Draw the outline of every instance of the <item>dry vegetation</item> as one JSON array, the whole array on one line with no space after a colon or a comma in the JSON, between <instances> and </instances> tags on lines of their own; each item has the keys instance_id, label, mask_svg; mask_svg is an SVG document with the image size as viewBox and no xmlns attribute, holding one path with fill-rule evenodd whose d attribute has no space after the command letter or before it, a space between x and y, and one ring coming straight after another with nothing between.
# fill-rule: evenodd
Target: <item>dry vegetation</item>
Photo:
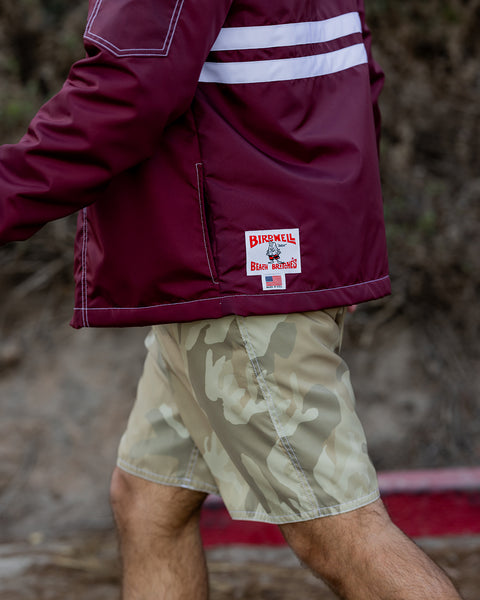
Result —
<instances>
[{"instance_id":1,"label":"dry vegetation","mask_svg":"<svg viewBox=\"0 0 480 600\"><path fill-rule=\"evenodd\" d=\"M478 234L480 219L480 79L478 66L480 59L480 0L406 0L396 3L385 0L366 0L370 10L370 24L375 33L377 56L388 76L382 102L384 120L382 160L386 216L394 297L381 309L419 328L418 361L437 386L436 398L421 430L422 446L430 449L425 463L454 462L478 464L480 449L478 443L480 409L478 399L480 348L478 341L480 330L480 238Z\"/></svg>"}]
</instances>

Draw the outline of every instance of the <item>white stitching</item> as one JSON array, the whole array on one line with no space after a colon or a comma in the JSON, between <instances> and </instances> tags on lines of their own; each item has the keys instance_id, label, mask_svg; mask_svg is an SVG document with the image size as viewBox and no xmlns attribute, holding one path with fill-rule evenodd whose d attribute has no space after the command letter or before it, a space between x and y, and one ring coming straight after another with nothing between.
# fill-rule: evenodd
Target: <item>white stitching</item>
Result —
<instances>
[{"instance_id":1,"label":"white stitching","mask_svg":"<svg viewBox=\"0 0 480 600\"><path fill-rule=\"evenodd\" d=\"M298 480L306 495L310 497L310 502L317 510L321 510L314 493L310 485L293 448L288 438L284 433L280 422L272 395L260 368L259 362L250 339L249 333L245 323L241 325L240 318L237 318L237 322L242 339L245 345L245 349L251 363L261 391L267 403L269 414L280 442L290 460L293 467L297 474Z\"/></svg>"},{"instance_id":2,"label":"white stitching","mask_svg":"<svg viewBox=\"0 0 480 600\"><path fill-rule=\"evenodd\" d=\"M197 177L197 186L199 205L200 216L202 228L203 239L204 245L208 266L213 284L218 284L218 281L215 280L214 275L210 261L209 253L207 243L206 225L204 222L204 217L202 207L202 201L201 184L199 168L203 163L196 163L195 165Z\"/></svg>"},{"instance_id":3,"label":"white stitching","mask_svg":"<svg viewBox=\"0 0 480 600\"><path fill-rule=\"evenodd\" d=\"M90 307L89 311L100 311L105 310L109 311L116 310L147 310L157 308L167 307L192 304L199 302L204 302L230 299L235 298L264 297L297 295L304 294L318 294L359 287L381 282L389 279L389 274L380 278L359 283L320 290L309 290L293 292L278 292L274 294L270 293L264 294L233 294L208 298L203 298L194 300L154 305L143 307ZM75 306L73 310L83 310Z\"/></svg>"},{"instance_id":4,"label":"white stitching","mask_svg":"<svg viewBox=\"0 0 480 600\"><path fill-rule=\"evenodd\" d=\"M85 267L84 272L84 289L85 309L84 311L86 326L89 327L88 312L88 280L87 276L88 268L87 262L88 252L88 235L89 231L88 222L88 212L86 207L85 210L85 241L84 264Z\"/></svg>"},{"instance_id":5,"label":"white stitching","mask_svg":"<svg viewBox=\"0 0 480 600\"><path fill-rule=\"evenodd\" d=\"M190 456L189 462L187 468L185 476L185 480L191 482L192 478L193 478L193 474L199 455L199 449L195 445Z\"/></svg>"},{"instance_id":6,"label":"white stitching","mask_svg":"<svg viewBox=\"0 0 480 600\"><path fill-rule=\"evenodd\" d=\"M88 311L88 280L87 276L88 270L87 260L88 254L88 235L89 231L88 224L88 211L86 207L84 209L85 231L84 267L84 299L85 303L84 310L84 314L86 325L89 328Z\"/></svg>"},{"instance_id":7,"label":"white stitching","mask_svg":"<svg viewBox=\"0 0 480 600\"><path fill-rule=\"evenodd\" d=\"M82 302L82 322L84 327L89 327L88 316L88 304L87 300L88 296L87 269L87 255L88 233L88 222L87 209L86 206L83 210L83 224L82 231L83 235L81 260L82 276L81 290Z\"/></svg>"},{"instance_id":8,"label":"white stitching","mask_svg":"<svg viewBox=\"0 0 480 600\"><path fill-rule=\"evenodd\" d=\"M86 26L86 30L88 30L89 29L92 22L98 13L101 4L103 0L96 0L95 4L93 8L92 13L88 19Z\"/></svg>"},{"instance_id":9,"label":"white stitching","mask_svg":"<svg viewBox=\"0 0 480 600\"><path fill-rule=\"evenodd\" d=\"M157 483L160 482L171 485L180 484L189 489L193 489L197 491L202 491L208 493L218 493L218 488L205 482L198 482L198 485L190 483L192 481L183 477L163 476L146 469L139 468L131 464L124 460L119 458L117 461L118 466L122 469L128 472L140 474L147 476L153 481Z\"/></svg>"},{"instance_id":10,"label":"white stitching","mask_svg":"<svg viewBox=\"0 0 480 600\"><path fill-rule=\"evenodd\" d=\"M318 509L307 511L301 511L297 514L293 513L273 516L266 512L252 511L230 510L227 508L231 516L257 517L258 521L281 524L282 523L301 521L313 517L329 516L333 514L341 514L366 505L381 497L377 489L368 494L357 499L335 505L320 507Z\"/></svg>"},{"instance_id":11,"label":"white stitching","mask_svg":"<svg viewBox=\"0 0 480 600\"><path fill-rule=\"evenodd\" d=\"M80 291L81 295L82 317L82 324L85 328L86 325L83 311L85 305L84 290L84 274L85 270L84 259L85 237L85 209L83 209L82 214L83 221L82 222L82 239L81 262L81 274Z\"/></svg>"},{"instance_id":12,"label":"white stitching","mask_svg":"<svg viewBox=\"0 0 480 600\"><path fill-rule=\"evenodd\" d=\"M100 9L103 0L98 0L88 21L84 36L87 39L96 43L113 54L118 57L129 56L167 56L169 52L176 30L181 13L183 8L184 0L177 0L174 8L172 14L167 32L165 36L164 43L162 48L132 48L122 49L117 46L105 38L93 32L92 27Z\"/></svg>"},{"instance_id":13,"label":"white stitching","mask_svg":"<svg viewBox=\"0 0 480 600\"><path fill-rule=\"evenodd\" d=\"M170 44L175 32L181 10L183 7L183 0L177 0L177 1L173 10L163 47L158 49L152 48L141 48L121 49L106 39L92 32L91 29L100 9L100 6L103 2L103 0L98 0L95 6L86 28L86 36L90 36L98 40L102 40L106 44L106 48L115 50L120 54L115 54L118 56L129 55L125 53L136 52L140 52L143 56L143 53L149 51L156 55L159 53L164 54L168 54L170 43L165 53L165 47L171 31L173 21L176 15L175 25L173 32L171 35ZM177 8L180 2L180 7L177 13Z\"/></svg>"},{"instance_id":14,"label":"white stitching","mask_svg":"<svg viewBox=\"0 0 480 600\"><path fill-rule=\"evenodd\" d=\"M166 50L166 55L168 55L178 23L183 6L184 0L181 0L179 8L177 9L179 3L178 0L173 12L166 38L166 40L169 39L168 46ZM170 31L172 26L173 19L176 12L176 16L175 23L173 29L170 35Z\"/></svg>"}]
</instances>

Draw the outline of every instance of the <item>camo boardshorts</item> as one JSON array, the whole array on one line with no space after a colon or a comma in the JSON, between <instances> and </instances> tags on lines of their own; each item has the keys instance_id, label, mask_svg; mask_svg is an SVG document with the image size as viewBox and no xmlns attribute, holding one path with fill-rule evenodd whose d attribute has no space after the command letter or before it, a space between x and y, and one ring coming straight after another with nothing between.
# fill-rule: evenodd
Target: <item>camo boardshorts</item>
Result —
<instances>
[{"instance_id":1,"label":"camo boardshorts","mask_svg":"<svg viewBox=\"0 0 480 600\"><path fill-rule=\"evenodd\" d=\"M378 499L376 474L368 456L364 432L355 412L355 401L347 366L337 353L342 331L344 308L316 312L244 317L232 315L219 319L155 326L145 340L148 353L135 404L120 444L118 464L122 470L154 482L220 494L232 518L277 523L301 521L349 511Z\"/></svg>"}]
</instances>

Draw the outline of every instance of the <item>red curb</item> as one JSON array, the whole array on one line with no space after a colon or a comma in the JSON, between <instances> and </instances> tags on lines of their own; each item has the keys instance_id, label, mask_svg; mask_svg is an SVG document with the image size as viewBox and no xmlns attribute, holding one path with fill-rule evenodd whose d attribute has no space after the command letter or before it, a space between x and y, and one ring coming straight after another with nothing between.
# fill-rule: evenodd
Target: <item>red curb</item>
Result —
<instances>
[{"instance_id":1,"label":"red curb","mask_svg":"<svg viewBox=\"0 0 480 600\"><path fill-rule=\"evenodd\" d=\"M427 537L480 534L480 468L454 468L448 469L384 472L379 474L379 482L382 498L393 521L410 537ZM237 544L260 545L284 545L285 542L277 526L258 522L231 520L220 498L210 495L205 504L201 520L202 537L206 546Z\"/></svg>"},{"instance_id":2,"label":"red curb","mask_svg":"<svg viewBox=\"0 0 480 600\"><path fill-rule=\"evenodd\" d=\"M427 470L395 471L382 472L378 474L379 487L382 494L405 493L434 492L456 490L461 492L468 491L480 491L480 468L460 468L454 468Z\"/></svg>"}]
</instances>

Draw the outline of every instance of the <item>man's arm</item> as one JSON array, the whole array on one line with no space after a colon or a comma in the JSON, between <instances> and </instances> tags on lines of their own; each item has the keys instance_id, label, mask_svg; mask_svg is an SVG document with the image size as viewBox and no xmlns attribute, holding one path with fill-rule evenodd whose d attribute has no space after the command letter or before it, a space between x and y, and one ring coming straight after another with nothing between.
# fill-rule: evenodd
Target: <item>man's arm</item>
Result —
<instances>
[{"instance_id":1,"label":"man's arm","mask_svg":"<svg viewBox=\"0 0 480 600\"><path fill-rule=\"evenodd\" d=\"M137 164L151 156L160 140L164 128L188 109L194 95L200 71L229 10L232 0L90 0L89 19L85 35L86 57L75 63L61 91L42 107L32 121L27 133L18 144L0 146L0 244L29 237L47 222L74 212L93 201L101 188L116 174Z\"/></svg>"}]
</instances>

